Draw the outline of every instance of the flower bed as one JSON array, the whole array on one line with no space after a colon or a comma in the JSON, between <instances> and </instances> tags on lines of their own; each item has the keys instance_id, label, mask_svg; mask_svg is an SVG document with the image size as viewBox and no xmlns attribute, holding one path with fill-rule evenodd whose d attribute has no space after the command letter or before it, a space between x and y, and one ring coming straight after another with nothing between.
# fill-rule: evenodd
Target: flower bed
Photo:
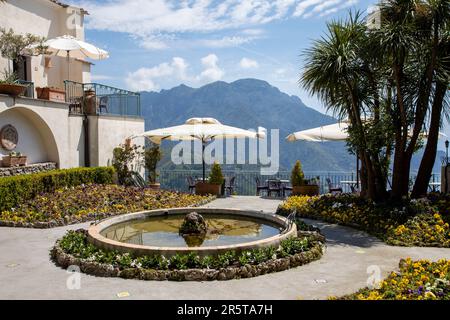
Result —
<instances>
[{"instance_id":1,"label":"flower bed","mask_svg":"<svg viewBox=\"0 0 450 320\"><path fill-rule=\"evenodd\" d=\"M78 266L82 272L97 276L131 278L146 280L202 281L219 280L226 280L240 278L247 278L288 269L302 265L318 259L322 256L322 241L316 240L321 238L319 234L304 234L304 236L283 240L278 248L270 247L243 251L238 253L231 251L215 256L200 257L194 254L178 254L169 258L159 255L134 257L129 254L103 250L96 247L88 242L86 229L85 230L69 231L64 237L57 241L50 254L56 264L64 268L71 266Z\"/></svg>"},{"instance_id":2,"label":"flower bed","mask_svg":"<svg viewBox=\"0 0 450 320\"><path fill-rule=\"evenodd\" d=\"M450 247L450 230L449 225L438 212L438 208L435 202L423 201L411 201L399 206L385 205L377 205L358 197L350 195L341 195L337 196L325 195L320 197L296 196L290 197L278 207L277 213L285 215L296 210L299 217L311 218L358 228L376 236L391 245L408 246L421 246Z\"/></svg>"},{"instance_id":3,"label":"flower bed","mask_svg":"<svg viewBox=\"0 0 450 320\"><path fill-rule=\"evenodd\" d=\"M45 228L82 222L104 218L109 216L132 212L164 208L196 206L204 204L215 198L168 191L145 189L115 185L102 185L90 184L67 188L58 189L54 192L40 194L15 208L1 212L0 217L0 225L11 226Z\"/></svg>"},{"instance_id":4,"label":"flower bed","mask_svg":"<svg viewBox=\"0 0 450 320\"><path fill-rule=\"evenodd\" d=\"M400 260L400 273L393 272L383 281L379 284L378 288L364 288L355 293L338 298L344 300L443 300L450 300L450 260L442 259L436 262L431 262L427 260L412 261L412 259Z\"/></svg>"},{"instance_id":5,"label":"flower bed","mask_svg":"<svg viewBox=\"0 0 450 320\"><path fill-rule=\"evenodd\" d=\"M0 212L16 207L23 203L24 201L33 199L35 196L45 192L53 192L60 188L77 186L83 184L91 183L100 184L108 184L113 183L114 168L110 167L93 167L91 168L76 168L55 170L31 174L13 176L0 178Z\"/></svg>"}]
</instances>

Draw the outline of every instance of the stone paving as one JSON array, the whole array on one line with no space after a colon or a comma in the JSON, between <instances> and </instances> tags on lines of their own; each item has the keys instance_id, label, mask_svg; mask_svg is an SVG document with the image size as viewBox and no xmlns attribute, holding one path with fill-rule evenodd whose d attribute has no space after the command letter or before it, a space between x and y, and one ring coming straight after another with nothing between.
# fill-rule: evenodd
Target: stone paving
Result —
<instances>
[{"instance_id":1,"label":"stone paving","mask_svg":"<svg viewBox=\"0 0 450 320\"><path fill-rule=\"evenodd\" d=\"M87 227L89 223L49 229L0 228L0 299L225 299L324 299L331 295L339 295L351 293L365 286L369 275L366 270L379 268L383 277L391 271L397 269L399 258L410 257L414 259L425 258L436 260L440 258L450 259L450 249L441 248L395 247L389 246L363 232L349 228L310 220L305 220L321 228L327 239L327 246L324 256L319 260L298 268L248 279L206 282L168 282L129 280L114 278L102 278L81 274L81 289L69 290L66 285L71 274L57 267L49 260L49 251L56 239L60 238L67 230ZM234 196L229 198L217 199L206 207L234 208L260 210L264 212L274 212L280 201L255 197Z\"/></svg>"}]
</instances>

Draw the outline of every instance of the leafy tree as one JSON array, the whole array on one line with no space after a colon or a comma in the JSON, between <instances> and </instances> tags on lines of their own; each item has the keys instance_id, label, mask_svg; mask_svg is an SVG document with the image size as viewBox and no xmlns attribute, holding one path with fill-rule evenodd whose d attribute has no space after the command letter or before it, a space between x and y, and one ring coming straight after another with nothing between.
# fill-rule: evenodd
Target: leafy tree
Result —
<instances>
[{"instance_id":1,"label":"leafy tree","mask_svg":"<svg viewBox=\"0 0 450 320\"><path fill-rule=\"evenodd\" d=\"M24 35L17 34L16 35L12 29L7 30L3 28L0 28L0 55L12 61L15 69L19 63L22 62L24 55L38 55L43 54L47 52L48 47L44 45L45 38L41 37L28 33ZM34 50L29 48L34 45Z\"/></svg>"},{"instance_id":2,"label":"leafy tree","mask_svg":"<svg viewBox=\"0 0 450 320\"><path fill-rule=\"evenodd\" d=\"M340 118L349 122L349 136L348 145L351 152L356 153L361 160L362 166L361 170L362 194L374 199L382 199L386 197L387 166L391 145L387 116L382 116L382 111L389 103L380 88L380 71L376 60L372 61L369 50L372 44L368 36L366 27L358 12L345 21L334 21L328 24L328 35L314 42L312 47L305 52L306 60L305 70L300 80L305 89L321 98L325 103L328 109Z\"/></svg>"},{"instance_id":3,"label":"leafy tree","mask_svg":"<svg viewBox=\"0 0 450 320\"><path fill-rule=\"evenodd\" d=\"M148 170L149 176L148 174L149 182L152 183L156 183L156 180L158 175L156 171L157 166L158 162L162 159L162 152L159 145L155 144L154 144L149 147L150 148L145 149L144 154L144 165L147 170Z\"/></svg>"},{"instance_id":4,"label":"leafy tree","mask_svg":"<svg viewBox=\"0 0 450 320\"><path fill-rule=\"evenodd\" d=\"M450 2L446 0L389 0L380 5L382 21L380 28L372 31L371 35L377 45L373 47L373 55L383 57L383 64L386 68L386 77L393 85L392 97L394 103L389 111L393 119L395 143L392 184L392 197L399 199L408 195L409 179L411 159L414 153L421 144L421 134L427 126L426 120L429 116L430 108L440 115L443 101L442 88L447 88L449 83L449 57L448 59ZM429 147L425 151L423 167L417 181L423 194L423 184L427 187L431 174L432 166L430 162L434 163L436 153L432 145L437 143L438 119L434 119L432 133Z\"/></svg>"},{"instance_id":5,"label":"leafy tree","mask_svg":"<svg viewBox=\"0 0 450 320\"><path fill-rule=\"evenodd\" d=\"M302 85L312 93L318 95L335 114L349 121L349 134L348 145L351 152L357 153L362 163L361 172L362 194L374 200L383 200L387 198L386 188L389 164L393 163L391 198L398 200L408 196L411 160L414 153L421 147L424 128L429 131L425 152L412 195L419 196L426 192L436 154L438 132L448 103L447 89L449 85L450 64L449 51L449 30L450 0L387 0L380 5L381 25L377 28L368 29L359 13L351 14L346 21L334 21L328 24L328 35L315 42L306 53L306 67L301 79Z\"/></svg>"},{"instance_id":6,"label":"leafy tree","mask_svg":"<svg viewBox=\"0 0 450 320\"><path fill-rule=\"evenodd\" d=\"M140 160L141 153L138 146L125 143L113 149L113 157L112 164L116 171L117 172L119 184L124 185L132 185L131 176L132 178L133 165Z\"/></svg>"}]
</instances>

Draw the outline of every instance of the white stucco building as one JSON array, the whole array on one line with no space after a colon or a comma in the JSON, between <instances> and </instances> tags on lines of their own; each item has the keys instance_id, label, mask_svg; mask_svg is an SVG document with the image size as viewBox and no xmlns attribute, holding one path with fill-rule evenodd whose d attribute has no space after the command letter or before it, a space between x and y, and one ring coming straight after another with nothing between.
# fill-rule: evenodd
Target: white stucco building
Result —
<instances>
[{"instance_id":1,"label":"white stucco building","mask_svg":"<svg viewBox=\"0 0 450 320\"><path fill-rule=\"evenodd\" d=\"M139 94L90 82L92 62L81 59L70 59L70 82L65 81L67 77L67 59L59 57L41 55L24 58L20 66L14 65L7 59L0 56L0 72L6 69L14 69L23 81L29 85L25 96L15 97L0 93L0 135L3 127L13 127L17 135L14 148L6 148L0 139L0 159L12 151L19 152L27 156L28 163L56 162L58 168L66 168L82 166L103 166L111 163L113 147L125 142L126 137L144 132L144 121L140 116L140 98ZM88 13L81 8L72 7L55 0L8 0L4 3L0 3L0 28L11 29L17 34L31 33L49 39L64 35L70 35L84 41L84 18ZM62 101L54 101L47 99L38 99L36 88L55 88L62 92ZM143 145L143 137L132 142Z\"/></svg>"}]
</instances>

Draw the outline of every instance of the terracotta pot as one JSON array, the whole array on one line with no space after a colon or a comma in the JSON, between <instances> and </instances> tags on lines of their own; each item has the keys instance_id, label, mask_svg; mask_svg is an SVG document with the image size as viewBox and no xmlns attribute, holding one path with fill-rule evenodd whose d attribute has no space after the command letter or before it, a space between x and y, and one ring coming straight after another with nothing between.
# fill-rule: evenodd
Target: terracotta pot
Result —
<instances>
[{"instance_id":1,"label":"terracotta pot","mask_svg":"<svg viewBox=\"0 0 450 320\"><path fill-rule=\"evenodd\" d=\"M26 88L27 87L22 85L16 84L0 84L0 94L7 94L16 97L21 95L25 92Z\"/></svg>"},{"instance_id":2,"label":"terracotta pot","mask_svg":"<svg viewBox=\"0 0 450 320\"><path fill-rule=\"evenodd\" d=\"M160 188L160 183L150 183L149 186L150 189L155 190L159 190Z\"/></svg>"},{"instance_id":3,"label":"terracotta pot","mask_svg":"<svg viewBox=\"0 0 450 320\"><path fill-rule=\"evenodd\" d=\"M65 102L65 91L56 88L42 87L44 88L38 87L36 89L38 99L48 100L53 101L61 102Z\"/></svg>"},{"instance_id":4,"label":"terracotta pot","mask_svg":"<svg viewBox=\"0 0 450 320\"><path fill-rule=\"evenodd\" d=\"M319 195L319 186L317 185L303 185L301 186L293 186L292 194L295 195L305 195L312 196Z\"/></svg>"},{"instance_id":5,"label":"terracotta pot","mask_svg":"<svg viewBox=\"0 0 450 320\"><path fill-rule=\"evenodd\" d=\"M12 167L19 166L20 161L20 157L12 156L4 156L2 160L2 163L4 167Z\"/></svg>"},{"instance_id":6,"label":"terracotta pot","mask_svg":"<svg viewBox=\"0 0 450 320\"><path fill-rule=\"evenodd\" d=\"M86 109L86 113L89 115L96 115L97 113L97 106L96 95L94 90L86 90L84 93L84 97Z\"/></svg>"},{"instance_id":7,"label":"terracotta pot","mask_svg":"<svg viewBox=\"0 0 450 320\"><path fill-rule=\"evenodd\" d=\"M213 184L206 182L197 182L195 188L195 193L198 195L205 195L210 194L219 196L220 194L221 196L222 186L222 185L217 184Z\"/></svg>"},{"instance_id":8,"label":"terracotta pot","mask_svg":"<svg viewBox=\"0 0 450 320\"><path fill-rule=\"evenodd\" d=\"M27 162L27 156L19 156L18 159L19 157L18 164L20 166L26 166Z\"/></svg>"}]
</instances>

